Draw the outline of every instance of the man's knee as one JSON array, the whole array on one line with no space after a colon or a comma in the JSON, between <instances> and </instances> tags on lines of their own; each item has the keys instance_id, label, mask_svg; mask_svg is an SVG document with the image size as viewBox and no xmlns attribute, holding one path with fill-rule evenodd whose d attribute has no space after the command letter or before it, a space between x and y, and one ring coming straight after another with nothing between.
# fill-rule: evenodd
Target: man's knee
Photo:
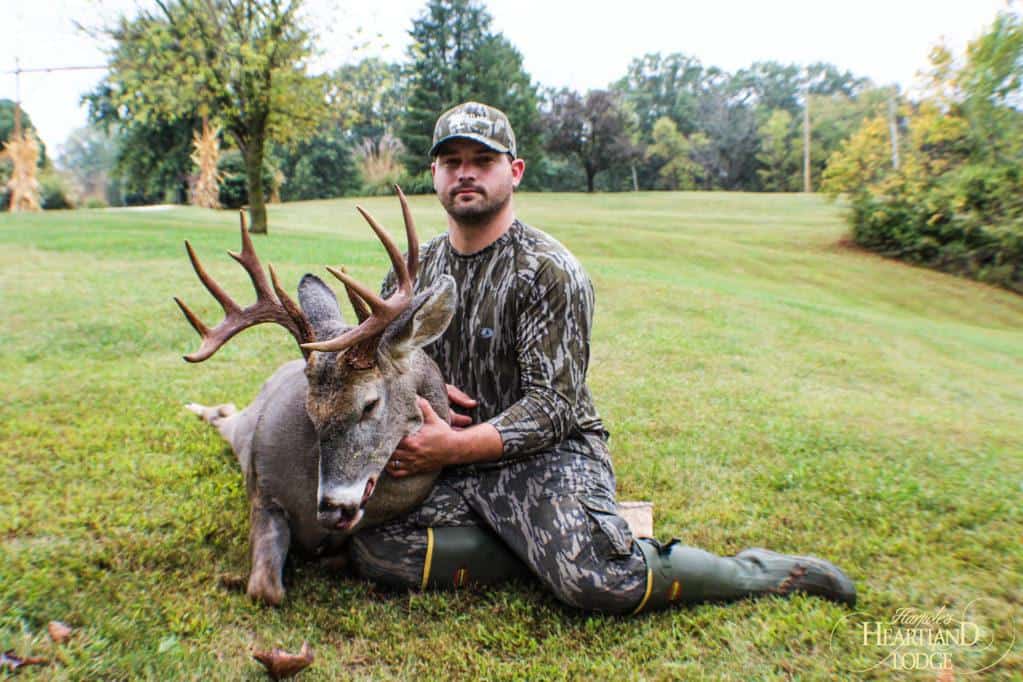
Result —
<instances>
[{"instance_id":1,"label":"man's knee","mask_svg":"<svg viewBox=\"0 0 1023 682\"><path fill-rule=\"evenodd\" d=\"M550 591L558 600L567 605L583 610L618 615L625 615L633 612L643 597L646 578L645 574L641 576L628 576L624 579L610 580L594 576L585 577L549 576L545 580Z\"/></svg>"}]
</instances>

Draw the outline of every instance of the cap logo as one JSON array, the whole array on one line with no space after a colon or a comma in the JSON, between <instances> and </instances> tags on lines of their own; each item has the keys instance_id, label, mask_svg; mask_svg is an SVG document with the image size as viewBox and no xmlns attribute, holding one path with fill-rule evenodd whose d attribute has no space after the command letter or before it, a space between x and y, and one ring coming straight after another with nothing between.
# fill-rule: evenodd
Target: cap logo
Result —
<instances>
[{"instance_id":1,"label":"cap logo","mask_svg":"<svg viewBox=\"0 0 1023 682\"><path fill-rule=\"evenodd\" d=\"M490 121L484 112L477 113L472 111L465 110L452 114L448 119L449 134L475 133L489 136L493 134L493 127Z\"/></svg>"}]
</instances>

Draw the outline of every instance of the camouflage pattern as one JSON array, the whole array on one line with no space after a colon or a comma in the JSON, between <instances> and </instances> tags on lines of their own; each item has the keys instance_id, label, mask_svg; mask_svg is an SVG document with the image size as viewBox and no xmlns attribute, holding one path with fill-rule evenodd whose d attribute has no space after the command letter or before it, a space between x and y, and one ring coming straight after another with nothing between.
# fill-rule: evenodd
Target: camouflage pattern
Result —
<instances>
[{"instance_id":1,"label":"camouflage pattern","mask_svg":"<svg viewBox=\"0 0 1023 682\"><path fill-rule=\"evenodd\" d=\"M445 470L422 507L389 524L355 535L352 544L353 563L362 576L392 586L417 588L422 585L427 553L427 528L450 526L480 526L494 531L558 599L576 607L613 613L628 613L643 599L647 583L647 564L624 519L616 514L614 475L606 443L607 436L586 383L594 299L593 287L578 261L560 243L544 233L515 220L506 234L476 254L462 255L453 250L445 234L421 246L417 292L445 273L454 277L459 298L453 320L441 338L423 350L437 362L445 379L479 401L470 414L475 423L489 422L500 432L505 449L499 462L453 467ZM381 292L388 296L395 287L393 272L385 281Z\"/></svg>"},{"instance_id":2,"label":"camouflage pattern","mask_svg":"<svg viewBox=\"0 0 1023 682\"><path fill-rule=\"evenodd\" d=\"M563 245L544 233L516 220L504 235L476 254L462 255L455 252L445 234L435 238L420 248L420 271L415 288L416 294L445 273L455 278L458 299L455 316L443 335L423 350L436 361L446 381L478 400L478 406L469 413L474 423L489 422L500 432L504 446L503 459L492 466L559 447L586 455L607 459L606 448L595 454L587 439L608 437L585 384L590 352L589 342L594 303L593 287L580 264ZM396 283L392 272L385 281L382 291L386 296L393 292Z\"/></svg>"},{"instance_id":3,"label":"camouflage pattern","mask_svg":"<svg viewBox=\"0 0 1023 682\"><path fill-rule=\"evenodd\" d=\"M490 528L551 592L565 604L588 610L622 614L633 611L645 595L648 574L644 557L624 520L615 513L614 477L605 456L585 455L558 447L546 453L494 468L446 470L423 505L401 519L353 536L351 551L352 563L361 576L392 587L417 589L422 586L427 554L427 528L470 525ZM594 446L603 448L603 441L596 440Z\"/></svg>"},{"instance_id":4,"label":"camouflage pattern","mask_svg":"<svg viewBox=\"0 0 1023 682\"><path fill-rule=\"evenodd\" d=\"M435 126L432 145L429 154L430 158L436 156L439 148L446 141L456 138L462 138L474 140L500 153L508 153L514 158L516 154L516 142L514 132L506 115L494 107L476 102L466 102L450 109L439 117Z\"/></svg>"}]
</instances>

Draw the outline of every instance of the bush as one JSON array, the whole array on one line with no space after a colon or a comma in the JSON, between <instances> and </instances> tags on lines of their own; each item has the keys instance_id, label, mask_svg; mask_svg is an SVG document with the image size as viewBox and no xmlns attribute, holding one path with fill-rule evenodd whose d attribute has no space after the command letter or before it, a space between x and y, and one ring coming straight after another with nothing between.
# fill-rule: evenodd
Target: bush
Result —
<instances>
[{"instance_id":1,"label":"bush","mask_svg":"<svg viewBox=\"0 0 1023 682\"><path fill-rule=\"evenodd\" d=\"M428 170L414 175L406 173L399 177L397 184L402 188L403 192L410 195L415 194L434 194L433 178L431 174Z\"/></svg>"},{"instance_id":2,"label":"bush","mask_svg":"<svg viewBox=\"0 0 1023 682\"><path fill-rule=\"evenodd\" d=\"M40 205L45 209L70 209L75 207L76 203L75 193L72 182L61 174L51 171L46 171L39 176L40 194Z\"/></svg>"},{"instance_id":3,"label":"bush","mask_svg":"<svg viewBox=\"0 0 1023 682\"><path fill-rule=\"evenodd\" d=\"M832 195L847 194L851 205L852 237L859 245L891 257L992 283L1023 294L1023 118L1014 104L1023 90L1017 78L1014 88L991 90L989 74L1002 70L1012 74L1023 57L1023 19L1001 14L993 31L969 46L966 64L955 74L940 70L941 52L936 56L936 92L905 112L907 135L900 150L902 165L893 170L883 119L870 119L829 160L823 189ZM998 49L980 49L987 42Z\"/></svg>"}]
</instances>

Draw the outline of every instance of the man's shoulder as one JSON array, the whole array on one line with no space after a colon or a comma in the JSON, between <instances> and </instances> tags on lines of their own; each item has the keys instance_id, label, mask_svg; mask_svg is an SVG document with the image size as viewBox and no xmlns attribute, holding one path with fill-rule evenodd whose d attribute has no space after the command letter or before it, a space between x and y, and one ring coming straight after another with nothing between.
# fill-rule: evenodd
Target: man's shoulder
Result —
<instances>
[{"instance_id":1,"label":"man's shoulder","mask_svg":"<svg viewBox=\"0 0 1023 682\"><path fill-rule=\"evenodd\" d=\"M419 248L420 260L437 255L448 241L446 232L442 232L424 243L420 244Z\"/></svg>"},{"instance_id":2,"label":"man's shoulder","mask_svg":"<svg viewBox=\"0 0 1023 682\"><path fill-rule=\"evenodd\" d=\"M520 267L540 275L571 279L586 278L586 274L581 264L566 246L546 232L517 220L513 228L520 261Z\"/></svg>"}]
</instances>

